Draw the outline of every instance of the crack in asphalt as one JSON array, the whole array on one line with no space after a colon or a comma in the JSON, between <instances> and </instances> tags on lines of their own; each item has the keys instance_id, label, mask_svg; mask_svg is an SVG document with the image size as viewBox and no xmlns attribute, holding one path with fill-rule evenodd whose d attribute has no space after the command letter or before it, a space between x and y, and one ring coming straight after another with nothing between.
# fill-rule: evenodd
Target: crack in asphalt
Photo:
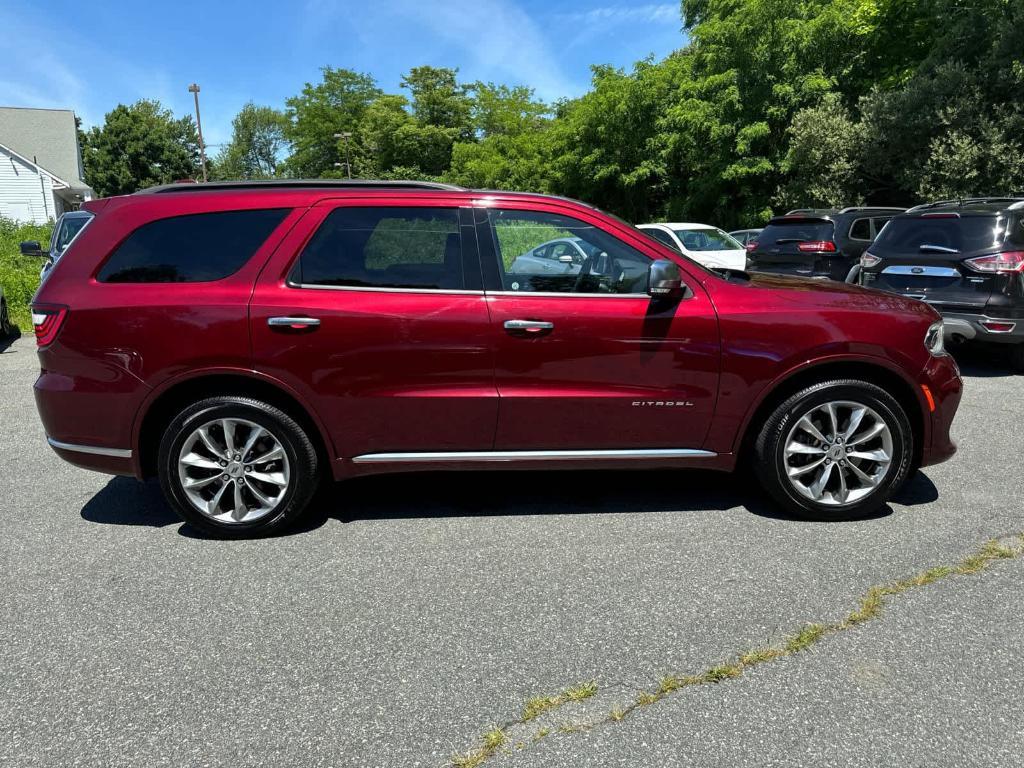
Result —
<instances>
[{"instance_id":1,"label":"crack in asphalt","mask_svg":"<svg viewBox=\"0 0 1024 768\"><path fill-rule=\"evenodd\" d=\"M899 580L870 587L862 596L857 607L838 622L806 624L789 636L782 645L755 648L734 655L731 660L713 666L700 673L680 676L673 674L663 676L654 692L642 690L632 701L609 710L602 706L596 709L590 698L610 689L593 680L570 687L555 695L533 697L524 705L521 716L486 732L476 746L451 758L449 768L475 768L501 754L511 755L557 733L566 734L585 732L600 726L620 722L636 712L688 687L716 684L741 677L747 669L806 651L828 636L852 629L880 617L890 598L953 576L967 576L986 570L993 562L1003 559L1014 559L1024 555L1024 532L986 542L981 548L953 565L936 566ZM589 692L585 697L573 697L568 693L585 687ZM563 713L567 710L577 716L566 719ZM556 720L556 714L563 714L562 720ZM625 687L621 682L610 687Z\"/></svg>"}]
</instances>

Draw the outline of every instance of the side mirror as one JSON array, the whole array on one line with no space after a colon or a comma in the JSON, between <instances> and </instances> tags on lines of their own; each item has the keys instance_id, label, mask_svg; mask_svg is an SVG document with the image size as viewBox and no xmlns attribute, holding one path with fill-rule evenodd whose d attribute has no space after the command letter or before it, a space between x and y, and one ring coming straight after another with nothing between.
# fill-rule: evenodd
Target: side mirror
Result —
<instances>
[{"instance_id":1,"label":"side mirror","mask_svg":"<svg viewBox=\"0 0 1024 768\"><path fill-rule=\"evenodd\" d=\"M558 261L563 264L573 264L574 260L573 256L569 254L563 254L558 257Z\"/></svg>"},{"instance_id":2,"label":"side mirror","mask_svg":"<svg viewBox=\"0 0 1024 768\"><path fill-rule=\"evenodd\" d=\"M657 298L676 298L683 296L684 290L681 271L675 262L665 259L660 259L650 263L648 278L648 295Z\"/></svg>"},{"instance_id":3,"label":"side mirror","mask_svg":"<svg viewBox=\"0 0 1024 768\"><path fill-rule=\"evenodd\" d=\"M45 257L49 255L48 252L43 251L39 242L37 241L25 241L20 243L20 251L23 256Z\"/></svg>"}]
</instances>

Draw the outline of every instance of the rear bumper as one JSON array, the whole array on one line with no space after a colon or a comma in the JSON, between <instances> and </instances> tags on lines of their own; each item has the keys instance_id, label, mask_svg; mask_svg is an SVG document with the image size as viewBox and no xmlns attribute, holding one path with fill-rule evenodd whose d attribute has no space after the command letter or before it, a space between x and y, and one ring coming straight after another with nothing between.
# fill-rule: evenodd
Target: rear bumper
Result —
<instances>
[{"instance_id":1,"label":"rear bumper","mask_svg":"<svg viewBox=\"0 0 1024 768\"><path fill-rule=\"evenodd\" d=\"M943 317L945 335L946 339L952 339L973 340L1000 343L1024 343L1024 321L1013 319L992 317L982 314L974 314L958 312L947 312L939 310ZM985 323L1013 323L1013 328L1008 331L992 330Z\"/></svg>"},{"instance_id":2,"label":"rear bumper","mask_svg":"<svg viewBox=\"0 0 1024 768\"><path fill-rule=\"evenodd\" d=\"M958 367L952 357L944 355L937 357L933 357L922 372L919 383L923 391L930 393L934 407L929 406L926 416L929 420L930 432L926 437L922 446L921 467L937 464L947 460L955 454L957 447L950 434L951 427L962 396L963 384Z\"/></svg>"},{"instance_id":3,"label":"rear bumper","mask_svg":"<svg viewBox=\"0 0 1024 768\"><path fill-rule=\"evenodd\" d=\"M56 440L48 436L46 441L62 459L78 467L107 474L131 476L136 475L132 461L132 451L128 449L119 449L68 443Z\"/></svg>"}]
</instances>

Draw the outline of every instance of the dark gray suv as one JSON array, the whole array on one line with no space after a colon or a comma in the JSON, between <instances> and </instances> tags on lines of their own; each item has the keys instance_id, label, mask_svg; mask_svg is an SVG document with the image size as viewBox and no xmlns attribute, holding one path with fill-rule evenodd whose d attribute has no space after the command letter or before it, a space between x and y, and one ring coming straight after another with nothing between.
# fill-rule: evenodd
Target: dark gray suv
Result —
<instances>
[{"instance_id":1,"label":"dark gray suv","mask_svg":"<svg viewBox=\"0 0 1024 768\"><path fill-rule=\"evenodd\" d=\"M943 315L946 338L955 342L982 341L1002 344L1017 370L1024 371L1024 198L980 198L937 202L916 207L892 219L861 259L860 284L926 301Z\"/></svg>"},{"instance_id":2,"label":"dark gray suv","mask_svg":"<svg viewBox=\"0 0 1024 768\"><path fill-rule=\"evenodd\" d=\"M798 209L770 220L757 238L756 244L748 253L748 271L788 274L845 281L863 253L890 218L906 209L885 207L854 207L840 209Z\"/></svg>"}]
</instances>

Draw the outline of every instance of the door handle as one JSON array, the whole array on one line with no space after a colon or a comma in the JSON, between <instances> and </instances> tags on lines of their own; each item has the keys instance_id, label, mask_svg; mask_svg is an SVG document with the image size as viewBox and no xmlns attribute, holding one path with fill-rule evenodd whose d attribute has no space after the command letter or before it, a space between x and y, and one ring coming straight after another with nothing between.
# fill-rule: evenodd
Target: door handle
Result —
<instances>
[{"instance_id":1,"label":"door handle","mask_svg":"<svg viewBox=\"0 0 1024 768\"><path fill-rule=\"evenodd\" d=\"M515 332L523 332L531 334L540 334L552 331L555 325L551 322L531 320L508 320L504 322L504 327L506 331Z\"/></svg>"},{"instance_id":2,"label":"door handle","mask_svg":"<svg viewBox=\"0 0 1024 768\"><path fill-rule=\"evenodd\" d=\"M317 318L289 316L268 317L267 324L272 328L286 328L297 329L314 328L319 326L321 321Z\"/></svg>"}]
</instances>

